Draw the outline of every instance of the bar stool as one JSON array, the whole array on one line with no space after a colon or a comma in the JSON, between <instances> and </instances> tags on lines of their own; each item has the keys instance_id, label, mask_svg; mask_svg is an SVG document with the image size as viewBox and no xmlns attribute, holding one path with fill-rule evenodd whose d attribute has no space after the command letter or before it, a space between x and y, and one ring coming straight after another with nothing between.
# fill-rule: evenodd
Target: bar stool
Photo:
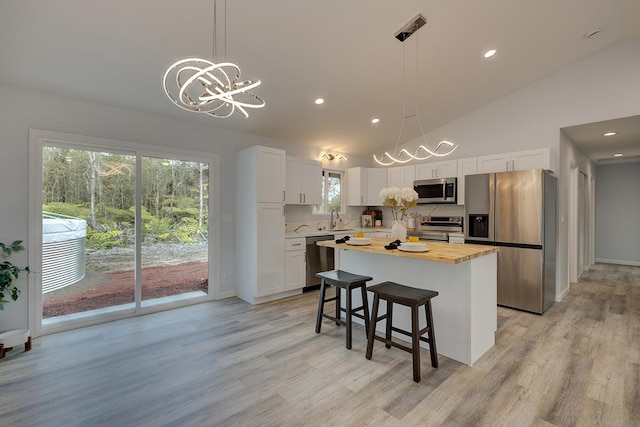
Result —
<instances>
[{"instance_id":1,"label":"bar stool","mask_svg":"<svg viewBox=\"0 0 640 427\"><path fill-rule=\"evenodd\" d=\"M419 289L387 281L368 288L374 295L371 324L369 325L366 359L370 360L372 356L374 340L384 341L386 348L396 347L411 353L413 357L413 378L415 382L420 382L420 340L429 343L431 363L434 368L438 368L438 363L431 305L431 299L438 295L437 291ZM411 332L397 328L392 325L393 317L393 303L395 303L411 308ZM400 333L411 337L412 346L408 347L392 340L391 331ZM376 334L376 325L378 321L386 318L386 336L382 337ZM421 305L425 307L426 321L426 327L419 329L419 314L418 309ZM379 299L386 300L387 304L387 311L385 315L378 317ZM426 332L427 338L423 337Z\"/></svg>"},{"instance_id":2,"label":"bar stool","mask_svg":"<svg viewBox=\"0 0 640 427\"><path fill-rule=\"evenodd\" d=\"M315 332L320 334L322 321L322 316L335 322L338 326L341 324L346 326L346 349L352 349L352 315L364 320L365 324L365 331L368 335L369 327L369 312L366 286L366 282L372 280L372 277L354 274L340 270L333 270L317 273L316 276L322 279L321 282L316 324ZM360 288L363 303L361 307L353 308L351 291ZM336 301L335 313L335 317L324 313L324 304L331 301ZM332 298L326 298L326 290L328 286L332 286L336 287L336 296ZM346 308L341 308L341 293L340 289L346 290ZM345 312L345 320L342 320L341 312ZM363 314L358 313L363 310Z\"/></svg>"}]
</instances>

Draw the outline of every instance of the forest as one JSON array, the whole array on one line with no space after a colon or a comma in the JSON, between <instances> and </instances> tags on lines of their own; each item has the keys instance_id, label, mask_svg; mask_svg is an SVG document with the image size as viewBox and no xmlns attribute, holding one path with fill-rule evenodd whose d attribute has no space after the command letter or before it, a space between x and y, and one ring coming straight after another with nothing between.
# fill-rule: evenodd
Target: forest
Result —
<instances>
[{"instance_id":1,"label":"forest","mask_svg":"<svg viewBox=\"0 0 640 427\"><path fill-rule=\"evenodd\" d=\"M43 171L42 204L43 215L59 214L87 220L87 248L106 249L133 245L135 236L136 156L130 155L48 146L43 148ZM193 243L207 240L208 216L209 165L205 163L140 156L136 159L141 162L141 189L142 233L143 243Z\"/></svg>"}]
</instances>

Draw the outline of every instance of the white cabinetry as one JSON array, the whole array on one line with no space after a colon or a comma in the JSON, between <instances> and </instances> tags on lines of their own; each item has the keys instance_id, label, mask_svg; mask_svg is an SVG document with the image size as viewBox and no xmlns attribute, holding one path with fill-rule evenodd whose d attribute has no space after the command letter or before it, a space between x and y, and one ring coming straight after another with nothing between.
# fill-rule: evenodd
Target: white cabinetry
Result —
<instances>
[{"instance_id":1,"label":"white cabinetry","mask_svg":"<svg viewBox=\"0 0 640 427\"><path fill-rule=\"evenodd\" d=\"M374 231L370 232L365 232L365 237L370 237L389 238L390 236L390 232L384 231Z\"/></svg>"},{"instance_id":2,"label":"white cabinetry","mask_svg":"<svg viewBox=\"0 0 640 427\"><path fill-rule=\"evenodd\" d=\"M557 162L549 147L538 149L492 155L478 157L478 173L486 173L512 171L534 169L542 169L554 172L557 170Z\"/></svg>"},{"instance_id":3,"label":"white cabinetry","mask_svg":"<svg viewBox=\"0 0 640 427\"><path fill-rule=\"evenodd\" d=\"M415 165L415 180L422 180L438 178L452 178L457 176L457 160L452 160L450 161L446 161L430 163L420 164Z\"/></svg>"},{"instance_id":4,"label":"white cabinetry","mask_svg":"<svg viewBox=\"0 0 640 427\"><path fill-rule=\"evenodd\" d=\"M283 203L285 195L285 181L286 159L285 151L273 148L256 146L249 149L254 152L253 162L256 172L253 193L257 193L257 202L272 203ZM252 172L246 168L242 168L244 173L252 175ZM244 195L246 193L236 193Z\"/></svg>"},{"instance_id":5,"label":"white cabinetry","mask_svg":"<svg viewBox=\"0 0 640 427\"><path fill-rule=\"evenodd\" d=\"M382 201L379 197L380 191L387 186L387 168L367 168L357 167L355 168L349 168L347 172L347 194L348 205L355 206L382 206Z\"/></svg>"},{"instance_id":6,"label":"white cabinetry","mask_svg":"<svg viewBox=\"0 0 640 427\"><path fill-rule=\"evenodd\" d=\"M465 200L465 176L474 174L478 173L477 166L477 158L473 158L461 159L458 160L457 194L457 205L463 205Z\"/></svg>"},{"instance_id":7,"label":"white cabinetry","mask_svg":"<svg viewBox=\"0 0 640 427\"><path fill-rule=\"evenodd\" d=\"M285 248L285 290L301 289L305 286L306 278L306 263L305 259L306 249L306 243L305 238L291 238L286 239Z\"/></svg>"},{"instance_id":8,"label":"white cabinetry","mask_svg":"<svg viewBox=\"0 0 640 427\"><path fill-rule=\"evenodd\" d=\"M387 169L388 171L388 186L391 187L406 188L404 187L413 188L413 184L415 179L415 165L407 165L409 166L392 167Z\"/></svg>"},{"instance_id":9,"label":"white cabinetry","mask_svg":"<svg viewBox=\"0 0 640 427\"><path fill-rule=\"evenodd\" d=\"M286 156L286 196L285 200L286 204L313 205L322 203L322 163L317 161Z\"/></svg>"},{"instance_id":10,"label":"white cabinetry","mask_svg":"<svg viewBox=\"0 0 640 427\"><path fill-rule=\"evenodd\" d=\"M285 183L284 179L285 161L285 151L266 147L254 146L236 153L236 203L235 207L236 227L236 288L239 297L248 302L254 304L277 298L277 294L285 291L285 243L284 232L285 226L284 205Z\"/></svg>"}]
</instances>

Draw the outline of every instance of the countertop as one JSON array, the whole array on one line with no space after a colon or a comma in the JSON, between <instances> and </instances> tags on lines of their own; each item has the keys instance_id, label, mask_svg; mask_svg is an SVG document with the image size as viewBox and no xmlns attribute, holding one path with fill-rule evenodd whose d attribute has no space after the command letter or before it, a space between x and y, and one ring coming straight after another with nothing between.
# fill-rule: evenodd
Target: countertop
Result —
<instances>
[{"instance_id":1,"label":"countertop","mask_svg":"<svg viewBox=\"0 0 640 427\"><path fill-rule=\"evenodd\" d=\"M379 238L371 238L371 244L359 246L342 243L338 244L333 240L320 241L316 243L319 246L331 247L338 249L362 251L383 255L394 256L437 262L456 264L476 258L498 252L499 247L481 245L467 244L459 244L431 241L426 242L428 248L428 252L405 252L398 249L388 250L383 247L389 243L389 239Z\"/></svg>"},{"instance_id":2,"label":"countertop","mask_svg":"<svg viewBox=\"0 0 640 427\"><path fill-rule=\"evenodd\" d=\"M378 228L352 228L334 229L314 230L306 228L297 232L291 231L285 233L285 238L307 237L318 236L332 235L339 234L343 235L344 234L352 235L357 232L369 233L372 232L390 232L391 229L382 227Z\"/></svg>"}]
</instances>

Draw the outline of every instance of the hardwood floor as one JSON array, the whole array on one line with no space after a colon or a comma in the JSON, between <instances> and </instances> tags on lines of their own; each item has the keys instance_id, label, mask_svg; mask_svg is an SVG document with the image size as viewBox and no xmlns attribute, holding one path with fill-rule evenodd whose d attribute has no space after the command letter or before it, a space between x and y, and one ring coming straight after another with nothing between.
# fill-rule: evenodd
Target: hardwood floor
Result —
<instances>
[{"instance_id":1,"label":"hardwood floor","mask_svg":"<svg viewBox=\"0 0 640 427\"><path fill-rule=\"evenodd\" d=\"M389 426L640 426L640 268L601 264L584 274L563 302L554 304L543 316L499 308L497 344L471 368L441 356L438 370L431 368L427 350L422 351L422 382L413 383L411 354L376 344L371 362L365 359L366 342L362 327L355 326L352 350L345 350L344 328L325 320L320 336L314 333L317 292L255 307L234 298L37 338L31 352L23 353L22 347L12 350L0 364L0 425L7 426L297 426L302 425Z\"/></svg>"}]
</instances>

